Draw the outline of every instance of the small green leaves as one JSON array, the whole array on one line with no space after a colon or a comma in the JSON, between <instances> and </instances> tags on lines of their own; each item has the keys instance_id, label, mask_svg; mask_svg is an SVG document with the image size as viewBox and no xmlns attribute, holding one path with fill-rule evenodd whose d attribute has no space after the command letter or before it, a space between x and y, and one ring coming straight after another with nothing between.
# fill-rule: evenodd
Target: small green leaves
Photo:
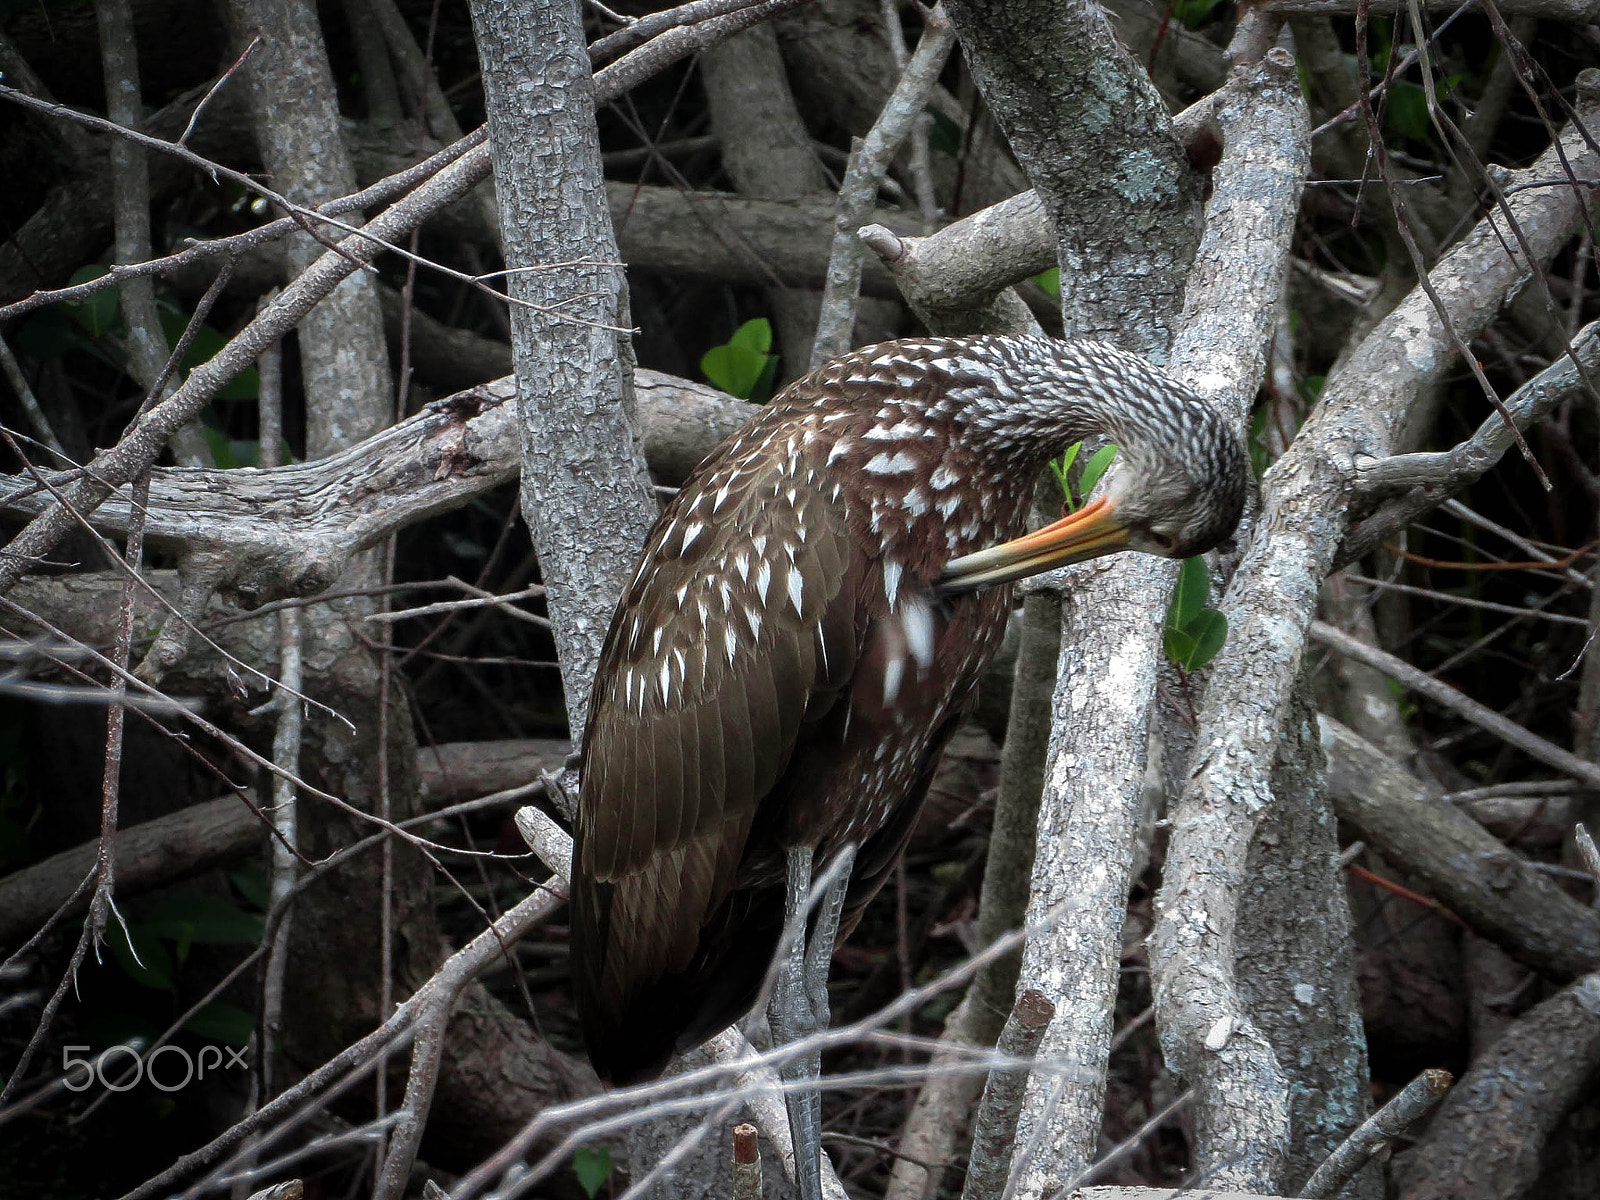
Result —
<instances>
[{"instance_id":1,"label":"small green leaves","mask_svg":"<svg viewBox=\"0 0 1600 1200\"><path fill-rule=\"evenodd\" d=\"M572 1168L580 1186L588 1197L593 1200L605 1184L611 1170L611 1158L609 1150L605 1148L580 1147L573 1153Z\"/></svg>"},{"instance_id":2,"label":"small green leaves","mask_svg":"<svg viewBox=\"0 0 1600 1200\"><path fill-rule=\"evenodd\" d=\"M1203 23L1220 4L1222 0L1174 0L1172 7L1172 15L1187 28L1194 29Z\"/></svg>"},{"instance_id":3,"label":"small green leaves","mask_svg":"<svg viewBox=\"0 0 1600 1200\"><path fill-rule=\"evenodd\" d=\"M203 1007L185 1023L184 1028L191 1033L211 1041L236 1046L244 1046L249 1042L255 1026L254 1015L236 1006L219 1002L214 1002Z\"/></svg>"},{"instance_id":4,"label":"small green leaves","mask_svg":"<svg viewBox=\"0 0 1600 1200\"><path fill-rule=\"evenodd\" d=\"M120 294L117 288L109 288L94 293L82 302L63 302L62 307L91 337L100 337L111 331L117 324L120 313ZM70 284L75 285L109 274L109 268L102 265L90 265L77 269L70 278Z\"/></svg>"},{"instance_id":5,"label":"small green leaves","mask_svg":"<svg viewBox=\"0 0 1600 1200\"><path fill-rule=\"evenodd\" d=\"M770 323L764 318L756 318L741 325L727 343L713 347L701 358L701 368L706 377L719 388L737 397L763 402L770 396L778 357L771 354L772 334Z\"/></svg>"},{"instance_id":6,"label":"small green leaves","mask_svg":"<svg viewBox=\"0 0 1600 1200\"><path fill-rule=\"evenodd\" d=\"M1060 298L1060 273L1059 268L1051 268L1031 278L1035 283L1051 297L1059 302Z\"/></svg>"},{"instance_id":7,"label":"small green leaves","mask_svg":"<svg viewBox=\"0 0 1600 1200\"><path fill-rule=\"evenodd\" d=\"M171 956L156 935L133 923L125 928L123 922L114 918L107 923L106 942L112 954L129 978L140 985L162 991L175 991L174 966Z\"/></svg>"},{"instance_id":8,"label":"small green leaves","mask_svg":"<svg viewBox=\"0 0 1600 1200\"><path fill-rule=\"evenodd\" d=\"M1084 466L1079 482L1079 496L1087 496L1099 481L1117 453L1118 447L1114 444L1108 444L1095 452Z\"/></svg>"},{"instance_id":9,"label":"small green leaves","mask_svg":"<svg viewBox=\"0 0 1600 1200\"><path fill-rule=\"evenodd\" d=\"M1183 560L1164 628L1164 650L1169 659L1185 672L1192 672L1210 661L1224 644L1227 632L1227 618L1218 610L1206 606L1209 590L1209 574L1204 558L1197 556Z\"/></svg>"},{"instance_id":10,"label":"small green leaves","mask_svg":"<svg viewBox=\"0 0 1600 1200\"><path fill-rule=\"evenodd\" d=\"M1075 442L1068 447L1059 461L1052 460L1049 465L1056 478L1064 496L1064 506L1067 512L1075 511L1080 505L1081 498L1088 495L1101 478L1117 452L1116 444L1108 444L1090 456L1081 471L1077 487L1073 489L1070 478L1070 471L1082 448L1082 442Z\"/></svg>"}]
</instances>

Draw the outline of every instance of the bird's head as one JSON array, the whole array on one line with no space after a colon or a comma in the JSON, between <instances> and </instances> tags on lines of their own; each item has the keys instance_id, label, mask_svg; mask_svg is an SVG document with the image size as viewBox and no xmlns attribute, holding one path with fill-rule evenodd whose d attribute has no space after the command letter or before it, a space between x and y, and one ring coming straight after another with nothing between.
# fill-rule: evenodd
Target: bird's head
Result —
<instances>
[{"instance_id":1,"label":"bird's head","mask_svg":"<svg viewBox=\"0 0 1600 1200\"><path fill-rule=\"evenodd\" d=\"M1188 454L1125 454L1111 466L1103 493L1106 499L1108 527L1120 527L1125 533L1125 548L1182 560L1216 548L1231 537L1242 515L1251 478L1247 457L1241 442L1219 423L1204 445L1190 445Z\"/></svg>"},{"instance_id":2,"label":"bird's head","mask_svg":"<svg viewBox=\"0 0 1600 1200\"><path fill-rule=\"evenodd\" d=\"M1242 441L1207 403L1188 396L1162 413L1161 429L1107 428L1106 432L1119 438L1120 450L1093 500L1048 526L1010 542L949 561L937 585L942 592L964 591L1010 581L1126 549L1182 560L1220 546L1231 537L1241 517L1253 477Z\"/></svg>"}]
</instances>

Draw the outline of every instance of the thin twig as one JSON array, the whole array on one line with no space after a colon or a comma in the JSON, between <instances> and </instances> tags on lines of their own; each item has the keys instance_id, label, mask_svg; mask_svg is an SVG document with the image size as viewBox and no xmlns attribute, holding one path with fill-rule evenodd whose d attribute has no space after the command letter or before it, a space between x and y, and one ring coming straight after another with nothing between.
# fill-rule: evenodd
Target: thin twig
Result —
<instances>
[{"instance_id":1,"label":"thin twig","mask_svg":"<svg viewBox=\"0 0 1600 1200\"><path fill-rule=\"evenodd\" d=\"M1429 300L1445 332L1499 414L1505 428L1547 492L1553 487L1522 435L1506 405L1485 374L1480 363L1458 331L1454 320L1434 287L1424 258L1411 231L1406 202L1402 190L1392 186L1388 153L1378 118L1369 96L1369 63L1366 40L1370 0L1359 0L1356 17L1356 55L1361 81L1361 109L1366 122L1374 160L1394 211L1397 231L1411 260L1418 284Z\"/></svg>"},{"instance_id":2,"label":"thin twig","mask_svg":"<svg viewBox=\"0 0 1600 1200\"><path fill-rule=\"evenodd\" d=\"M992 1071L986 1082L973 1127L972 1152L962 1196L963 1200L1000 1200L1009 1176L1018 1122L1030 1072L1023 1068ZM1055 1012L1055 1005L1041 991L1030 987L1019 996L996 1045L999 1053L1020 1061L1032 1060Z\"/></svg>"},{"instance_id":3,"label":"thin twig","mask_svg":"<svg viewBox=\"0 0 1600 1200\"><path fill-rule=\"evenodd\" d=\"M1298 1194L1306 1200L1324 1200L1334 1195L1379 1152L1434 1108L1448 1092L1453 1082L1453 1076L1445 1070L1431 1069L1422 1073L1356 1129L1317 1169Z\"/></svg>"},{"instance_id":4,"label":"thin twig","mask_svg":"<svg viewBox=\"0 0 1600 1200\"><path fill-rule=\"evenodd\" d=\"M37 435L46 448L64 462L71 462L53 430L9 345L0 337L0 367L14 391Z\"/></svg>"},{"instance_id":5,"label":"thin twig","mask_svg":"<svg viewBox=\"0 0 1600 1200\"><path fill-rule=\"evenodd\" d=\"M232 64L217 79L197 104L176 143L181 146L185 144L195 128L203 111L218 92L240 69L261 43L260 34L254 36Z\"/></svg>"},{"instance_id":6,"label":"thin twig","mask_svg":"<svg viewBox=\"0 0 1600 1200\"><path fill-rule=\"evenodd\" d=\"M1600 788L1600 766L1586 761L1526 729L1395 656L1367 644L1324 622L1313 620L1309 630L1312 638L1342 654L1382 672L1407 688L1454 711L1465 719L1523 751L1532 757L1593 787Z\"/></svg>"},{"instance_id":7,"label":"thin twig","mask_svg":"<svg viewBox=\"0 0 1600 1200\"><path fill-rule=\"evenodd\" d=\"M905 70L868 135L853 146L851 158L839 190L834 235L811 362L813 368L849 350L855 318L865 246L858 233L870 216L881 184L898 149L922 113L955 40L955 30L940 6L929 12L921 39Z\"/></svg>"},{"instance_id":8,"label":"thin twig","mask_svg":"<svg viewBox=\"0 0 1600 1200\"><path fill-rule=\"evenodd\" d=\"M742 1123L732 1129L733 1173L733 1200L763 1200L762 1173L758 1141L758 1132L754 1124Z\"/></svg>"}]
</instances>

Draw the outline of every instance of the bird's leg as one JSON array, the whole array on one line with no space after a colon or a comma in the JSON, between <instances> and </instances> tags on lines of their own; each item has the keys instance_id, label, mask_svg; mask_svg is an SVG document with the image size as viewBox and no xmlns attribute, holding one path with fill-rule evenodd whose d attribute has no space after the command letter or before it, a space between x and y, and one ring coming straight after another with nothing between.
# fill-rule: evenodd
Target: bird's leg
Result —
<instances>
[{"instance_id":1,"label":"bird's leg","mask_svg":"<svg viewBox=\"0 0 1600 1200\"><path fill-rule=\"evenodd\" d=\"M774 1045L788 1045L828 1026L830 1015L827 980L853 859L853 846L842 851L834 866L836 874L820 903L816 923L809 940L805 935L814 852L806 846L788 849L785 938L769 1010ZM786 1061L779 1074L790 1085L785 1094L795 1154L796 1180L802 1200L822 1200L820 1162L820 1050L811 1050Z\"/></svg>"}]
</instances>

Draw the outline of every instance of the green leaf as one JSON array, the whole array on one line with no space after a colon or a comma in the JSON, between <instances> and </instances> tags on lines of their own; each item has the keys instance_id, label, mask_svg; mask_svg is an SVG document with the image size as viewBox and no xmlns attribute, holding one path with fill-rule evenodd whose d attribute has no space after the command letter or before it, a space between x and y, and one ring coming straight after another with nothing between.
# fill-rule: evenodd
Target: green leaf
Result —
<instances>
[{"instance_id":1,"label":"green leaf","mask_svg":"<svg viewBox=\"0 0 1600 1200\"><path fill-rule=\"evenodd\" d=\"M251 904L262 911L267 910L270 904L270 886L265 870L258 868L241 868L229 872L229 877L240 894Z\"/></svg>"},{"instance_id":2,"label":"green leaf","mask_svg":"<svg viewBox=\"0 0 1600 1200\"><path fill-rule=\"evenodd\" d=\"M962 128L956 121L945 113L929 109L932 120L932 126L929 132L929 146L932 151L954 158L960 157L963 139Z\"/></svg>"},{"instance_id":3,"label":"green leaf","mask_svg":"<svg viewBox=\"0 0 1600 1200\"><path fill-rule=\"evenodd\" d=\"M1218 610L1204 609L1182 632L1192 643L1192 649L1185 656L1174 660L1186 671L1194 671L1210 662L1220 650L1226 639L1228 627L1225 615Z\"/></svg>"},{"instance_id":4,"label":"green leaf","mask_svg":"<svg viewBox=\"0 0 1600 1200\"><path fill-rule=\"evenodd\" d=\"M1059 302L1060 298L1060 275L1059 268L1051 268L1033 277L1033 281L1043 290L1053 298Z\"/></svg>"},{"instance_id":5,"label":"green leaf","mask_svg":"<svg viewBox=\"0 0 1600 1200\"><path fill-rule=\"evenodd\" d=\"M128 976L137 983L156 990L174 991L174 970L171 957L157 935L140 924L131 924L125 929L122 921L113 918L108 925L106 941L113 956Z\"/></svg>"},{"instance_id":6,"label":"green leaf","mask_svg":"<svg viewBox=\"0 0 1600 1200\"><path fill-rule=\"evenodd\" d=\"M743 323L730 339L728 344L742 347L763 355L770 353L772 342L772 330L769 321L764 318L755 318Z\"/></svg>"},{"instance_id":7,"label":"green leaf","mask_svg":"<svg viewBox=\"0 0 1600 1200\"><path fill-rule=\"evenodd\" d=\"M118 288L107 288L92 295L82 302L63 302L62 307L84 330L94 337L99 337L109 332L117 323L120 313L120 293ZM97 264L83 267L73 273L69 281L73 286L109 274L109 267Z\"/></svg>"},{"instance_id":8,"label":"green leaf","mask_svg":"<svg viewBox=\"0 0 1600 1200\"><path fill-rule=\"evenodd\" d=\"M768 353L772 343L771 324L764 318L756 318L742 324L727 343L712 347L701 359L701 369L711 382L725 391L741 398L763 401L771 395L777 359Z\"/></svg>"},{"instance_id":9,"label":"green leaf","mask_svg":"<svg viewBox=\"0 0 1600 1200\"><path fill-rule=\"evenodd\" d=\"M1070 483L1069 471L1082 448L1082 442L1076 442L1067 447L1060 460L1050 460L1049 465L1063 494L1065 507L1068 512L1074 511L1076 507Z\"/></svg>"},{"instance_id":10,"label":"green leaf","mask_svg":"<svg viewBox=\"0 0 1600 1200\"><path fill-rule=\"evenodd\" d=\"M747 398L758 403L764 403L771 398L774 387L778 357L773 355L767 355L761 373Z\"/></svg>"},{"instance_id":11,"label":"green leaf","mask_svg":"<svg viewBox=\"0 0 1600 1200\"><path fill-rule=\"evenodd\" d=\"M215 1002L200 1009L184 1026L186 1030L208 1040L234 1046L246 1046L255 1030L255 1018L253 1014L230 1004Z\"/></svg>"},{"instance_id":12,"label":"green leaf","mask_svg":"<svg viewBox=\"0 0 1600 1200\"><path fill-rule=\"evenodd\" d=\"M1429 126L1426 96L1422 88L1415 84L1404 82L1394 82L1390 88L1386 108L1386 123L1393 129L1415 140L1425 140Z\"/></svg>"},{"instance_id":13,"label":"green leaf","mask_svg":"<svg viewBox=\"0 0 1600 1200\"><path fill-rule=\"evenodd\" d=\"M1083 470L1079 482L1079 494L1086 497L1091 492L1113 460L1118 448L1114 443L1101 448L1090 457Z\"/></svg>"},{"instance_id":14,"label":"green leaf","mask_svg":"<svg viewBox=\"0 0 1600 1200\"><path fill-rule=\"evenodd\" d=\"M155 902L140 926L153 934L180 943L230 945L259 943L262 934L264 920L260 915L248 913L228 901L213 897L197 895L168 895Z\"/></svg>"},{"instance_id":15,"label":"green leaf","mask_svg":"<svg viewBox=\"0 0 1600 1200\"><path fill-rule=\"evenodd\" d=\"M611 1158L608 1148L580 1147L574 1152L572 1166L575 1175L580 1186L591 1200L596 1196L604 1185L611 1171Z\"/></svg>"},{"instance_id":16,"label":"green leaf","mask_svg":"<svg viewBox=\"0 0 1600 1200\"><path fill-rule=\"evenodd\" d=\"M1163 650L1168 659L1175 664L1187 670L1184 664L1192 658L1196 649L1196 639L1183 629L1169 624L1163 629Z\"/></svg>"},{"instance_id":17,"label":"green leaf","mask_svg":"<svg viewBox=\"0 0 1600 1200\"><path fill-rule=\"evenodd\" d=\"M1166 626L1186 630L1205 608L1209 592L1209 573L1203 557L1195 556L1183 560L1167 617Z\"/></svg>"},{"instance_id":18,"label":"green leaf","mask_svg":"<svg viewBox=\"0 0 1600 1200\"><path fill-rule=\"evenodd\" d=\"M711 347L701 359L701 369L709 380L724 391L739 398L748 398L753 391L765 366L765 356L745 348L727 344Z\"/></svg>"},{"instance_id":19,"label":"green leaf","mask_svg":"<svg viewBox=\"0 0 1600 1200\"><path fill-rule=\"evenodd\" d=\"M214 357L230 340L220 331L208 325L201 325L187 349L181 364L182 371L187 372ZM256 367L250 366L243 371L216 393L216 400L255 400L259 394L259 374ZM176 346L190 322L187 314L163 309L160 313L160 321L170 346Z\"/></svg>"},{"instance_id":20,"label":"green leaf","mask_svg":"<svg viewBox=\"0 0 1600 1200\"><path fill-rule=\"evenodd\" d=\"M1173 16L1185 26L1192 29L1198 27L1220 4L1222 0L1174 0L1172 10Z\"/></svg>"}]
</instances>

